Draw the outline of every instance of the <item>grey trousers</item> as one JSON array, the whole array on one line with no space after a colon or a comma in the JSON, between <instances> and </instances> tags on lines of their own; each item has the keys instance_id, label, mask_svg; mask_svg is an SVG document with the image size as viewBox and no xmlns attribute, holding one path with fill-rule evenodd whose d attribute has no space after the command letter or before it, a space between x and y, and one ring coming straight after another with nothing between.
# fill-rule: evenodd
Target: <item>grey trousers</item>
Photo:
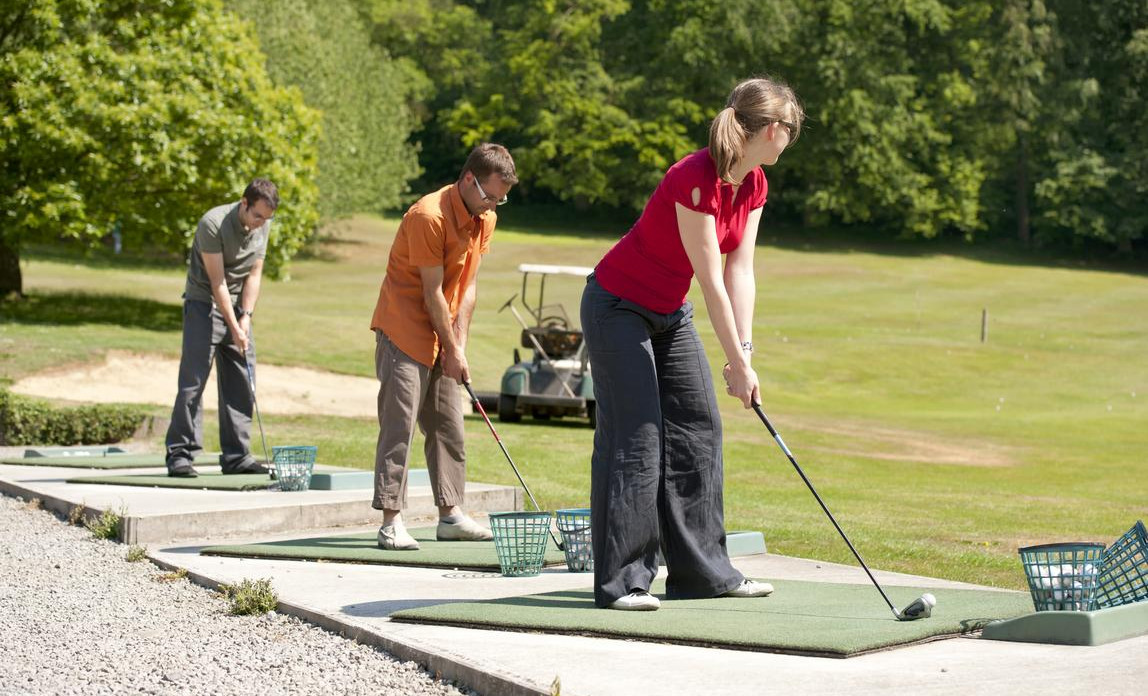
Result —
<instances>
[{"instance_id":1,"label":"grey trousers","mask_svg":"<svg viewBox=\"0 0 1148 696\"><path fill-rule=\"evenodd\" d=\"M463 505L466 471L463 419L458 382L443 375L440 363L429 368L406 355L381 331L376 331L376 373L379 381L378 406L379 433L376 450L374 494L372 504L375 509L403 510L407 502L408 461L416 424L425 437L424 451L435 504L439 506Z\"/></svg>"},{"instance_id":2,"label":"grey trousers","mask_svg":"<svg viewBox=\"0 0 1148 696\"><path fill-rule=\"evenodd\" d=\"M256 462L250 451L250 433L254 406L244 356L235 345L222 315L211 303L189 300L184 302L182 351L178 381L178 390L166 439L166 460L169 468L182 461L193 462L196 454L202 451L203 433L202 397L213 363L217 366L216 375L218 390L221 456L218 461L224 471L246 468ZM255 368L255 345L252 337L248 359L253 373Z\"/></svg>"},{"instance_id":3,"label":"grey trousers","mask_svg":"<svg viewBox=\"0 0 1148 696\"><path fill-rule=\"evenodd\" d=\"M602 608L635 589L648 590L658 570L659 544L668 569L667 598L703 598L717 596L738 586L744 577L730 563L725 543L721 422L708 363L693 321L693 308L690 302L671 314L658 314L607 292L591 276L582 297L581 321L592 364L597 412L591 475L591 521L596 604Z\"/></svg>"}]
</instances>

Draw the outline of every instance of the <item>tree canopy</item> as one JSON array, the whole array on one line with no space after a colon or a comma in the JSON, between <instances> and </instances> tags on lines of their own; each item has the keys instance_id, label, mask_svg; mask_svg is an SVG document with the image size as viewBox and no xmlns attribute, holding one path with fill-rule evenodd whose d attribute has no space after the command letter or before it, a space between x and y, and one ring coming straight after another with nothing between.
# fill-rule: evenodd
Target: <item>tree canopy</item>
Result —
<instances>
[{"instance_id":1,"label":"tree canopy","mask_svg":"<svg viewBox=\"0 0 1148 696\"><path fill-rule=\"evenodd\" d=\"M705 145L707 126L738 79L766 73L787 81L807 105L808 126L800 144L771 171L771 218L850 227L861 233L921 237L956 236L969 240L1013 236L1028 244L1147 252L1148 139L1143 91L1148 63L1148 6L1137 0L1084 3L1074 0L728 0L720 3L687 0L361 0L374 25L373 38L427 80L416 110L424 121L414 137L422 144L428 179L437 173L435 162L459 162L467 147L484 138L510 145L521 166L521 193L528 199L639 208L667 166L688 151Z\"/></svg>"},{"instance_id":2,"label":"tree canopy","mask_svg":"<svg viewBox=\"0 0 1148 696\"><path fill-rule=\"evenodd\" d=\"M279 185L282 202L268 255L268 269L273 275L312 233L316 221L318 112L306 107L299 91L272 85L248 25L226 14L217 0L167 0L161 3L126 0L4 0L0 10L0 156L0 207L6 216L0 232L1 292L21 291L18 250L28 242L68 239L92 245L118 224L126 247L187 250L197 219L209 208L239 197L250 178L263 175Z\"/></svg>"},{"instance_id":3,"label":"tree canopy","mask_svg":"<svg viewBox=\"0 0 1148 696\"><path fill-rule=\"evenodd\" d=\"M418 154L408 138L416 122L408 107L420 85L401 64L394 63L380 46L371 44L367 23L352 0L327 0L319 3L308 0L226 0L227 9L254 23L270 78L278 85L299 87L307 104L323 112L318 157L319 214L324 221L360 212L378 212L397 207L409 181L419 173Z\"/></svg>"}]
</instances>

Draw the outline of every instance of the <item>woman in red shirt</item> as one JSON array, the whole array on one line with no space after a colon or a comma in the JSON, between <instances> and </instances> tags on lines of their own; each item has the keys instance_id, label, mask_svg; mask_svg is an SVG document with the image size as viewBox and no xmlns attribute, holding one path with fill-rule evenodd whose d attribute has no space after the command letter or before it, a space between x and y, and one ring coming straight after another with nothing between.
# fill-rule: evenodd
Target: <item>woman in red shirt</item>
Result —
<instances>
[{"instance_id":1,"label":"woman in red shirt","mask_svg":"<svg viewBox=\"0 0 1148 696\"><path fill-rule=\"evenodd\" d=\"M686 156L667 171L636 224L599 262L584 291L580 316L593 366L597 415L593 457L591 501L596 603L599 607L628 610L657 610L660 601L647 591L657 572L659 544L668 567L666 598L755 597L772 593L770 585L748 580L731 565L725 545L721 423L710 371L686 296L693 278L698 278L713 328L725 354L727 391L748 407L759 400L758 379L751 365L755 285L753 259L757 230L768 187L761 165L772 165L799 134L804 113L791 88L770 79L756 78L739 83L710 127L709 147Z\"/></svg>"}]
</instances>

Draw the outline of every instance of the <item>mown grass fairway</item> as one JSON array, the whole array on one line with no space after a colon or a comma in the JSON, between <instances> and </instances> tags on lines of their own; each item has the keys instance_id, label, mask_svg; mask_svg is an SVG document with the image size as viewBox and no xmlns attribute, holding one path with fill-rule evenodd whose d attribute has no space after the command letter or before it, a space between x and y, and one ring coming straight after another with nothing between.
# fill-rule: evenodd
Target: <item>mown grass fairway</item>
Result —
<instances>
[{"instance_id":1,"label":"mown grass fairway","mask_svg":"<svg viewBox=\"0 0 1148 696\"><path fill-rule=\"evenodd\" d=\"M874 567L1016 588L1024 584L1016 546L1050 541L1112 541L1148 511L1145 425L1148 421L1148 277L1128 273L1048 267L939 254L881 253L772 246L760 246L755 363L763 384L764 408L863 556ZM97 360L110 348L177 355L183 269L33 256L24 268L28 302L2 305L0 373L9 380L67 362ZM295 262L289 281L265 284L256 327L261 362L310 366L365 376L373 375L373 336L367 328L397 221L361 218L339 225L314 256ZM853 563L850 553L756 417L722 395L726 440L726 512L729 529L762 529L772 552ZM509 213L483 266L469 354L475 388L495 391L519 336L513 317L496 311L522 284L516 267L523 262L593 265L618 234L578 234L514 227ZM539 500L550 508L587 506L591 433L582 423L495 424ZM317 444L324 463L371 468L376 427L372 419L263 416L272 441ZM480 418L468 419L471 480L516 485L516 480ZM573 278L551 280L547 295L576 317L581 285ZM716 374L724 361L699 306L699 323ZM989 309L989 342L980 343L981 309Z\"/></svg>"}]
</instances>

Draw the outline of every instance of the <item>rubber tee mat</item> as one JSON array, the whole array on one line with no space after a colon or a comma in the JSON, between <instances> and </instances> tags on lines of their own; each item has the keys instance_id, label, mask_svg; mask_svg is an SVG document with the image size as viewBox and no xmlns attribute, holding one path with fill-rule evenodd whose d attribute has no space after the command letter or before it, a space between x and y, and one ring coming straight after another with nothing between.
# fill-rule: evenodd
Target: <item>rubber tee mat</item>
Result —
<instances>
[{"instance_id":1,"label":"rubber tee mat","mask_svg":"<svg viewBox=\"0 0 1148 696\"><path fill-rule=\"evenodd\" d=\"M67 483L78 484L100 484L184 489L228 491L246 491L276 489L277 484L266 474L245 474L225 475L218 473L201 473L195 478L182 478L170 477L165 474L149 475L93 476L74 477L67 479Z\"/></svg>"},{"instance_id":2,"label":"rubber tee mat","mask_svg":"<svg viewBox=\"0 0 1148 696\"><path fill-rule=\"evenodd\" d=\"M494 542L440 541L435 540L435 526L408 530L420 544L420 549L412 551L387 551L377 547L377 532L306 538L244 545L221 545L202 548L200 554L221 556L363 563L468 569L499 572L500 568ZM565 564L564 553L555 548L552 541L547 541L545 565Z\"/></svg>"},{"instance_id":3,"label":"rubber tee mat","mask_svg":"<svg viewBox=\"0 0 1148 696\"><path fill-rule=\"evenodd\" d=\"M165 456L161 454L108 454L106 455L79 455L40 457L16 458L3 458L0 463L8 465L103 469L165 467Z\"/></svg>"},{"instance_id":4,"label":"rubber tee mat","mask_svg":"<svg viewBox=\"0 0 1148 696\"><path fill-rule=\"evenodd\" d=\"M910 622L898 622L872 586L785 580L776 580L774 594L765 598L746 599L664 600L655 612L631 612L599 609L594 606L592 590L564 591L486 601L449 603L399 611L391 615L391 620L491 629L570 634L725 648L831 657L848 657L910 644L956 636L981 629L990 621L1010 618L1033 612L1028 593L899 587L886 588L893 602L904 606L924 592L931 592L938 600L931 617ZM664 582L658 581L651 590L660 598L664 592Z\"/></svg>"}]
</instances>

